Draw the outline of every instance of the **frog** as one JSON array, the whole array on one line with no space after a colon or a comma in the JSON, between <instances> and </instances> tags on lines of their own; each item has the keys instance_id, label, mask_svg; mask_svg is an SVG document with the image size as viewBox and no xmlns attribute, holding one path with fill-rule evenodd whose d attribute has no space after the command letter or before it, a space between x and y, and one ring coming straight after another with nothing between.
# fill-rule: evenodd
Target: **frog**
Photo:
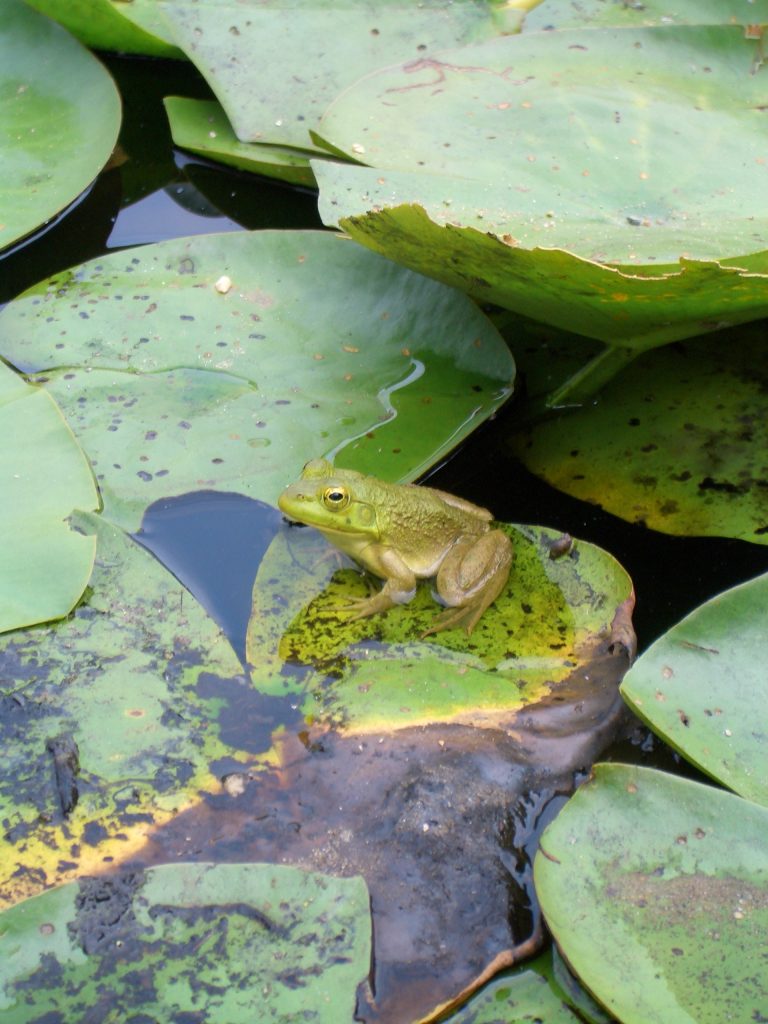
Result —
<instances>
[{"instance_id":1,"label":"frog","mask_svg":"<svg viewBox=\"0 0 768 1024\"><path fill-rule=\"evenodd\" d=\"M353 470L336 468L325 457L307 461L298 480L285 488L277 502L287 519L316 528L328 541L370 573L386 582L381 590L335 610L347 612L352 620L371 616L412 601L420 579L434 579L433 596L445 609L421 636L425 637L444 629L463 628L469 636L488 607L495 601L507 583L513 560L513 546L507 534L493 526L493 513L464 499L426 485L392 483Z\"/></svg>"}]
</instances>

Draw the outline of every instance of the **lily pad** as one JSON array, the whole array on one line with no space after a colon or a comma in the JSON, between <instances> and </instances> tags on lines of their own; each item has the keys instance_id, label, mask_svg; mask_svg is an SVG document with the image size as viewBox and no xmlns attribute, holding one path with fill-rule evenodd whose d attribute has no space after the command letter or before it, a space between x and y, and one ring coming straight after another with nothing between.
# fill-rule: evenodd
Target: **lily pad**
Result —
<instances>
[{"instance_id":1,"label":"lily pad","mask_svg":"<svg viewBox=\"0 0 768 1024\"><path fill-rule=\"evenodd\" d=\"M535 863L536 888L550 929L573 969L608 1010L624 1024L644 1024L655 1019L670 1024L718 1024L725 1020L753 1024L768 1004L768 967L764 955L768 916L768 810L725 792L651 769L601 764L544 833Z\"/></svg>"},{"instance_id":2,"label":"lily pad","mask_svg":"<svg viewBox=\"0 0 768 1024\"><path fill-rule=\"evenodd\" d=\"M59 213L92 182L109 157L116 142L120 123L120 99L111 78L97 60L62 28L26 6L21 0L5 0L0 28L0 249L6 247Z\"/></svg>"},{"instance_id":3,"label":"lily pad","mask_svg":"<svg viewBox=\"0 0 768 1024\"><path fill-rule=\"evenodd\" d=\"M204 1019L211 1024L226 1024L251 1019L257 1005L259 1021L281 1022L307 1020L332 1023L353 1018L356 987L367 977L371 953L368 894L362 878L331 878L290 867L259 864L197 864L181 863L118 875L87 878L39 895L0 914L3 956L0 965L0 1006L5 1024L23 1024L65 1014L68 1020L103 1019Z\"/></svg>"},{"instance_id":4,"label":"lily pad","mask_svg":"<svg viewBox=\"0 0 768 1024\"><path fill-rule=\"evenodd\" d=\"M448 1018L426 1018L432 1020L446 1019L453 1024L528 1024L535 1021L544 1024L576 1024L580 1019L552 990L544 977L534 971L527 970L498 979L489 984L463 1008Z\"/></svg>"},{"instance_id":5,"label":"lily pad","mask_svg":"<svg viewBox=\"0 0 768 1024\"><path fill-rule=\"evenodd\" d=\"M765 368L765 327L761 324L715 335L642 355L590 404L536 423L512 436L512 448L529 469L556 487L580 499L598 504L622 518L673 534L729 536L761 544L768 543L768 494L764 453L768 447L768 374ZM541 352L548 366L553 363L551 346Z\"/></svg>"},{"instance_id":6,"label":"lily pad","mask_svg":"<svg viewBox=\"0 0 768 1024\"><path fill-rule=\"evenodd\" d=\"M0 815L5 824L0 842L0 899L6 903L82 871L95 870L132 851L143 842L148 828L182 807L205 788L219 788L209 766L217 756L245 756L223 745L212 727L218 705L197 691L210 676L233 680L232 685L247 689L238 661L221 632L190 595L157 561L120 531L92 515L81 515L76 521L79 529L97 539L97 557L88 595L65 622L0 636L0 721L5 768L0 784Z\"/></svg>"},{"instance_id":7,"label":"lily pad","mask_svg":"<svg viewBox=\"0 0 768 1024\"><path fill-rule=\"evenodd\" d=\"M523 25L525 31L549 30L576 27L630 27L660 25L724 25L733 24L746 25L768 21L768 4L767 0L709 0L645 0L641 3L630 3L601 0L545 0L526 15Z\"/></svg>"},{"instance_id":8,"label":"lily pad","mask_svg":"<svg viewBox=\"0 0 768 1024\"><path fill-rule=\"evenodd\" d=\"M365 162L369 168L319 163L315 170L321 191L321 213L326 224L340 224L356 240L399 261L518 312L614 344L643 348L766 315L768 308L768 158L763 121L767 95L765 76L750 73L759 41L746 39L740 26L676 27L545 32L493 39L372 73L342 94L325 113L315 136L327 149Z\"/></svg>"},{"instance_id":9,"label":"lily pad","mask_svg":"<svg viewBox=\"0 0 768 1024\"><path fill-rule=\"evenodd\" d=\"M768 726L755 711L768 703L768 681L765 670L768 648L765 625L768 620L768 574L720 594L695 610L646 650L621 685L627 703L664 739L705 772L748 799L768 806L768 780L765 769L768 758Z\"/></svg>"},{"instance_id":10,"label":"lily pad","mask_svg":"<svg viewBox=\"0 0 768 1024\"><path fill-rule=\"evenodd\" d=\"M505 10L505 4L483 0L464 0L459 4L446 0L428 0L417 5L401 0L305 0L290 4L277 0L254 0L239 3L216 0L164 0L160 5L177 43L204 75L227 113L238 138L245 142L268 142L300 148L314 148L308 133L333 98L370 70L402 59L413 59L445 47L519 28L524 10Z\"/></svg>"},{"instance_id":11,"label":"lily pad","mask_svg":"<svg viewBox=\"0 0 768 1024\"><path fill-rule=\"evenodd\" d=\"M602 549L581 541L560 558L550 557L558 535L543 528L503 525L516 550L508 587L482 617L469 640L462 629L447 630L423 640L418 639L440 611L424 585L412 602L369 619L352 621L340 609L367 592L362 576L354 569L338 570L327 544L314 530L285 531L274 540L257 573L247 649L256 684L267 693L282 694L309 686L303 711L311 720L330 723L344 731L382 734L438 721L508 729L516 717L524 718L534 704L547 705L556 692L555 705L578 690L585 724L596 720L590 701L611 703L610 691L616 682L604 657L614 643L631 651L634 639L630 626L632 583L618 563ZM304 666L315 674L286 673L283 665ZM574 733L576 716L570 715L567 728Z\"/></svg>"},{"instance_id":12,"label":"lily pad","mask_svg":"<svg viewBox=\"0 0 768 1024\"><path fill-rule=\"evenodd\" d=\"M0 435L4 438L0 459L3 488L0 503L0 536L5 537L0 564L0 632L64 617L79 599L91 575L96 541L72 529L67 519L75 509L97 509L100 501L88 462L52 398L43 389L31 387L0 361Z\"/></svg>"},{"instance_id":13,"label":"lily pad","mask_svg":"<svg viewBox=\"0 0 768 1024\"><path fill-rule=\"evenodd\" d=\"M168 96L164 101L175 145L224 164L298 185L313 187L315 183L314 175L310 169L308 152L287 147L242 142L237 138L221 105L217 101L197 100Z\"/></svg>"},{"instance_id":14,"label":"lily pad","mask_svg":"<svg viewBox=\"0 0 768 1024\"><path fill-rule=\"evenodd\" d=\"M156 499L201 489L230 490L272 502L311 456L340 451L339 461L395 479L418 476L495 411L509 394L515 364L494 326L464 296L324 232L263 231L178 239L109 255L35 285L0 313L2 355L43 382L59 403L92 462L102 492L105 516L129 529L137 529L144 509Z\"/></svg>"},{"instance_id":15,"label":"lily pad","mask_svg":"<svg viewBox=\"0 0 768 1024\"><path fill-rule=\"evenodd\" d=\"M123 0L26 0L30 5L59 22L86 45L98 49L169 58L183 58L183 52L166 40L167 31L155 0L132 0L128 3Z\"/></svg>"}]
</instances>

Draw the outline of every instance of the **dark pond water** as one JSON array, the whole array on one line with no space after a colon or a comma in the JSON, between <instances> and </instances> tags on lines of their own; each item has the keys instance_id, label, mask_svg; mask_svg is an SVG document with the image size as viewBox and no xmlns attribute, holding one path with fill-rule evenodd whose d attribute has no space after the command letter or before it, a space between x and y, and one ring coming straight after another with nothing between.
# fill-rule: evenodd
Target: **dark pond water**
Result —
<instances>
[{"instance_id":1,"label":"dark pond water","mask_svg":"<svg viewBox=\"0 0 768 1024\"><path fill-rule=\"evenodd\" d=\"M0 303L5 303L25 287L61 269L115 249L183 235L240 229L320 227L314 195L203 163L173 151L161 99L168 94L207 96L207 87L191 68L172 63L106 58L124 98L125 119L121 137L121 161L103 173L85 196L48 228L0 260ZM505 441L515 409L509 406L431 474L428 482L490 508L500 520L544 524L596 543L611 552L625 567L635 582L637 601L635 623L641 650L694 607L723 589L768 570L768 549L728 539L677 539L633 525L561 494L535 478L508 453ZM276 510L236 495L202 493L158 503L148 511L139 538L200 600L228 633L238 654L243 656L252 582L260 558L281 523ZM611 749L607 756L675 768L676 757L639 728L633 738ZM521 847L529 845L547 817L536 814L526 826L529 834L517 838Z\"/></svg>"}]
</instances>

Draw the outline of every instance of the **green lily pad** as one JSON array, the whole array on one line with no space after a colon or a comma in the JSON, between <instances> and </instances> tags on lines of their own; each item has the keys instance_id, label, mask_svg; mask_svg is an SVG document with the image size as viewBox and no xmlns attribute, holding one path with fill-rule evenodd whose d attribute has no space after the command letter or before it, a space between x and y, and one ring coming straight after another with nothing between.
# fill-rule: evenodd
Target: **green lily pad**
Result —
<instances>
[{"instance_id":1,"label":"green lily pad","mask_svg":"<svg viewBox=\"0 0 768 1024\"><path fill-rule=\"evenodd\" d=\"M313 148L309 132L333 98L370 70L399 60L418 58L437 49L519 28L523 10L505 10L502 4L480 0L466 0L458 5L447 0L428 0L417 5L399 0L303 0L288 5L280 0L254 0L239 3L216 0L163 0L160 6L169 23L175 40L202 72L227 113L238 138L245 142L268 142L305 149Z\"/></svg>"},{"instance_id":2,"label":"green lily pad","mask_svg":"<svg viewBox=\"0 0 768 1024\"><path fill-rule=\"evenodd\" d=\"M287 147L242 142L237 138L221 105L217 101L197 100L168 96L164 101L175 145L224 164L298 185L313 187L315 183L314 175L310 169L308 152Z\"/></svg>"},{"instance_id":3,"label":"green lily pad","mask_svg":"<svg viewBox=\"0 0 768 1024\"><path fill-rule=\"evenodd\" d=\"M155 0L131 0L127 3L123 0L26 0L30 5L59 22L86 45L98 49L169 58L183 58L183 52L167 40L167 30Z\"/></svg>"},{"instance_id":4,"label":"green lily pad","mask_svg":"<svg viewBox=\"0 0 768 1024\"><path fill-rule=\"evenodd\" d=\"M604 0L545 0L526 15L523 25L525 32L587 26L592 27L630 27L660 25L721 25L736 24L743 25L768 22L768 0L749 0L746 4L741 0L644 0L640 3L608 2Z\"/></svg>"},{"instance_id":5,"label":"green lily pad","mask_svg":"<svg viewBox=\"0 0 768 1024\"><path fill-rule=\"evenodd\" d=\"M764 708L768 700L768 682L765 671L768 648L765 625L768 620L768 575L764 575L716 596L686 617L646 650L621 685L627 703L664 739L705 772L748 799L768 806L768 780L765 769L768 758L768 727L755 710Z\"/></svg>"},{"instance_id":6,"label":"green lily pad","mask_svg":"<svg viewBox=\"0 0 768 1024\"><path fill-rule=\"evenodd\" d=\"M3 438L0 476L4 480L0 508L0 536L5 537L0 565L0 632L64 617L79 599L91 573L95 549L95 540L71 529L67 519L75 509L97 509L100 501L88 462L52 398L41 389L31 387L0 361L0 434Z\"/></svg>"},{"instance_id":7,"label":"green lily pad","mask_svg":"<svg viewBox=\"0 0 768 1024\"><path fill-rule=\"evenodd\" d=\"M580 541L562 558L550 557L557 534L544 528L501 525L514 542L515 560L507 588L484 614L470 638L458 628L419 640L440 611L424 585L412 602L368 619L352 621L339 609L368 592L362 577L353 569L339 570L327 542L314 531L290 529L274 540L257 573L247 647L255 683L262 691L278 695L307 689L302 711L311 721L329 723L348 732L382 733L438 722L504 728L538 701L545 705L553 692L578 696L584 708L592 702L613 701L613 688L625 662L605 655L616 641L631 650L634 639L629 622L632 604L632 584L621 566L601 548ZM296 665L315 670L307 675L295 671ZM576 732L576 715L567 725Z\"/></svg>"},{"instance_id":8,"label":"green lily pad","mask_svg":"<svg viewBox=\"0 0 768 1024\"><path fill-rule=\"evenodd\" d=\"M0 844L0 900L14 900L80 871L96 870L142 845L148 828L190 802L203 789L219 786L211 775L210 762L221 755L242 756L222 744L214 727L217 705L199 695L200 681L212 675L237 681L246 690L239 662L221 632L190 595L157 561L120 531L92 515L80 515L77 528L97 539L97 556L88 594L69 618L60 623L0 636L0 723L5 770L0 781L0 816L5 823ZM58 769L58 748L64 748L65 763ZM74 743L79 750L79 778L76 753L66 756Z\"/></svg>"},{"instance_id":9,"label":"green lily pad","mask_svg":"<svg viewBox=\"0 0 768 1024\"><path fill-rule=\"evenodd\" d=\"M768 374L765 368L765 327L760 324L644 354L616 378L612 387L604 389L595 401L524 429L511 438L512 448L529 469L562 491L599 505L621 517L671 534L728 536L763 544L768 543L768 490L765 486L765 451L768 446ZM547 346L538 362L553 365L552 346Z\"/></svg>"},{"instance_id":10,"label":"green lily pad","mask_svg":"<svg viewBox=\"0 0 768 1024\"><path fill-rule=\"evenodd\" d=\"M105 516L129 529L137 529L145 508L157 499L203 488L233 491L272 502L311 456L340 451L339 461L398 480L421 473L495 411L508 395L515 365L496 329L465 296L388 262L326 232L263 231L178 239L108 255L33 286L0 314L2 355L36 376L56 398L92 462L103 497Z\"/></svg>"},{"instance_id":11,"label":"green lily pad","mask_svg":"<svg viewBox=\"0 0 768 1024\"><path fill-rule=\"evenodd\" d=\"M759 41L746 39L740 26L679 27L545 32L494 39L373 73L351 87L328 108L315 135L327 149L365 162L369 168L320 163L314 168L321 192L321 214L327 224L339 224L357 241L404 263L527 316L615 344L644 348L768 314L768 150L764 146L765 76L749 74Z\"/></svg>"},{"instance_id":12,"label":"green lily pad","mask_svg":"<svg viewBox=\"0 0 768 1024\"><path fill-rule=\"evenodd\" d=\"M759 1020L768 1002L768 966L764 957L768 915L768 810L730 794L654 770L618 765L597 765L592 779L583 785L543 835L535 863L536 889L550 929L573 969L608 1010L624 1024L646 1024L653 1019L670 1024L718 1024L725 1020L746 1024Z\"/></svg>"},{"instance_id":13,"label":"green lily pad","mask_svg":"<svg viewBox=\"0 0 768 1024\"><path fill-rule=\"evenodd\" d=\"M0 914L3 954L0 966L0 1006L5 1024L23 1024L64 1015L70 1020L85 1020L97 1013L101 1019L204 1019L211 1024L228 1024L251 1019L257 1005L259 1021L285 1022L311 1019L330 1024L353 1019L356 987L368 976L371 952L368 894L362 878L334 878L289 867L258 864L197 864L181 863L120 875L84 879L35 897Z\"/></svg>"},{"instance_id":14,"label":"green lily pad","mask_svg":"<svg viewBox=\"0 0 768 1024\"><path fill-rule=\"evenodd\" d=\"M543 976L531 970L525 970L499 979L490 983L462 1009L445 1019L452 1024L529 1024L534 1021L543 1024L576 1024L580 1020L552 990Z\"/></svg>"},{"instance_id":15,"label":"green lily pad","mask_svg":"<svg viewBox=\"0 0 768 1024\"><path fill-rule=\"evenodd\" d=\"M116 142L120 123L120 100L112 79L98 62L62 28L26 6L21 0L4 0L0 30L0 249L8 246L59 213L92 182L109 157Z\"/></svg>"}]
</instances>

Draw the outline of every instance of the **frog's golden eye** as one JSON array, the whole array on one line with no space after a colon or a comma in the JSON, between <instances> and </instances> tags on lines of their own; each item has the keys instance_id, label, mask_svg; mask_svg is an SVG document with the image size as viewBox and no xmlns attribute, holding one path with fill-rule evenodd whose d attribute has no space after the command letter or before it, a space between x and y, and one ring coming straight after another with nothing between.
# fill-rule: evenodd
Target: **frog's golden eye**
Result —
<instances>
[{"instance_id":1,"label":"frog's golden eye","mask_svg":"<svg viewBox=\"0 0 768 1024\"><path fill-rule=\"evenodd\" d=\"M327 509L335 512L344 510L350 504L350 495L346 488L339 486L326 488L323 495L323 503Z\"/></svg>"}]
</instances>

